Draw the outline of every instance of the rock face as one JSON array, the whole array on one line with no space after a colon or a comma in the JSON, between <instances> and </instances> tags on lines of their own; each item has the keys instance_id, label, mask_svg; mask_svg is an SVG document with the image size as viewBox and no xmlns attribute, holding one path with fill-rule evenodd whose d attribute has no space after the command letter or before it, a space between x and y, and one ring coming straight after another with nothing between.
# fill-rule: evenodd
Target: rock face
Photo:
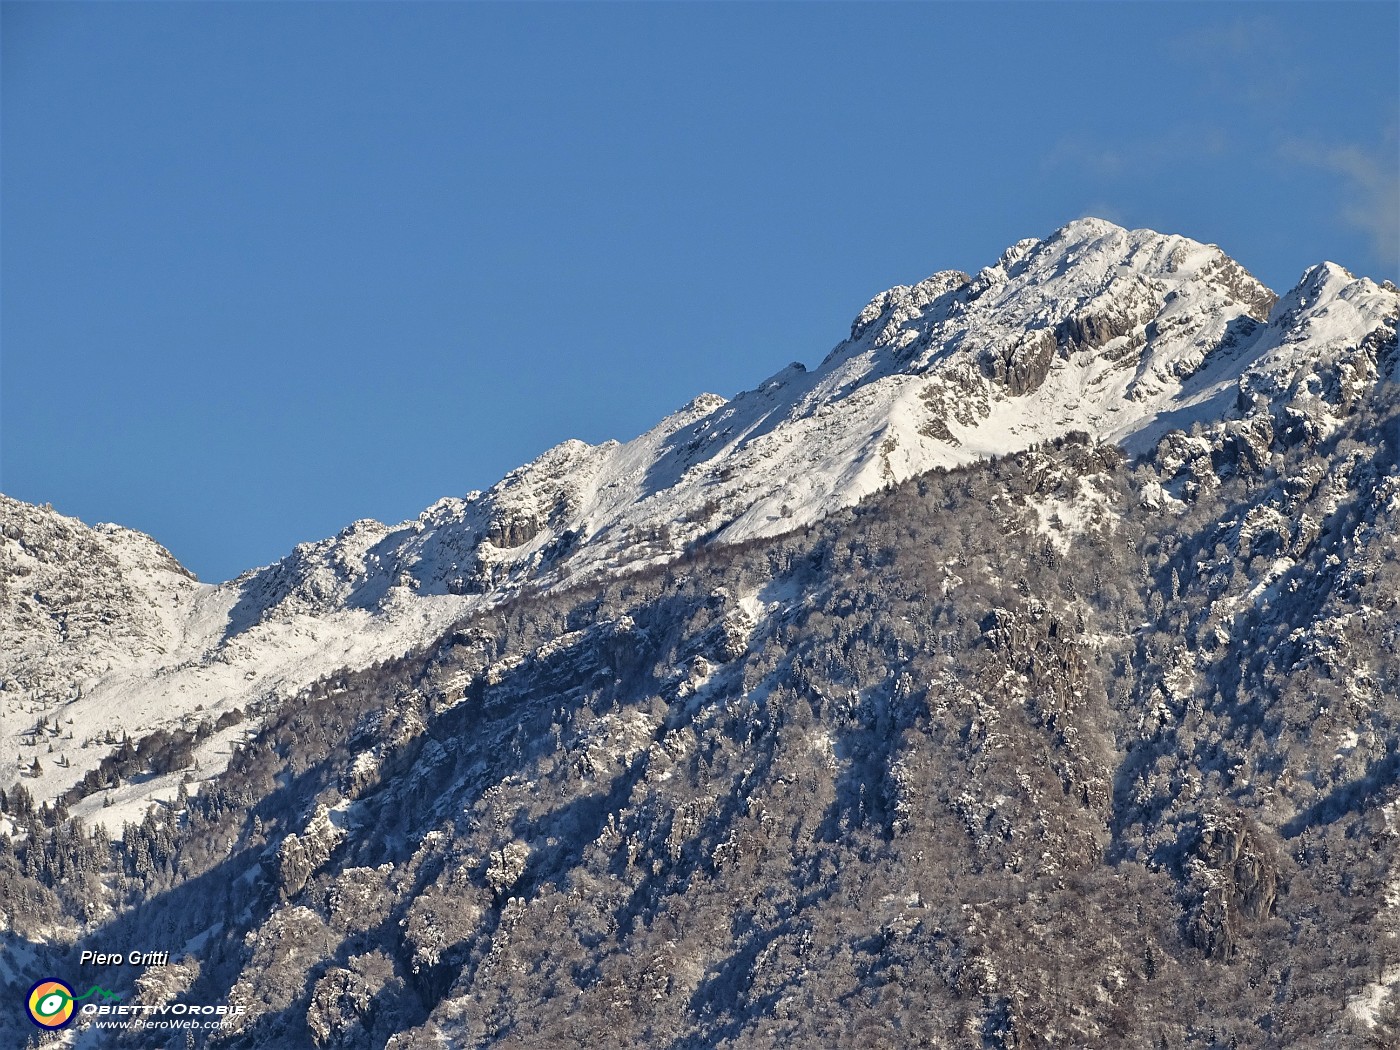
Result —
<instances>
[{"instance_id":1,"label":"rock face","mask_svg":"<svg viewBox=\"0 0 1400 1050\"><path fill-rule=\"evenodd\" d=\"M1191 882L1200 888L1201 898L1190 924L1190 935L1193 943L1212 958L1226 961L1233 952L1242 922L1257 921L1272 914L1278 894L1277 860L1273 850L1265 846L1260 830L1241 814L1226 815L1213 812L1207 815L1188 867Z\"/></svg>"},{"instance_id":2,"label":"rock face","mask_svg":"<svg viewBox=\"0 0 1400 1050\"><path fill-rule=\"evenodd\" d=\"M1001 355L991 350L985 351L982 358L987 365L987 371L991 379L1002 382L1012 396L1022 396L1036 391L1048 375L1059 345L1054 334L1048 329L1038 329L1021 337Z\"/></svg>"}]
</instances>

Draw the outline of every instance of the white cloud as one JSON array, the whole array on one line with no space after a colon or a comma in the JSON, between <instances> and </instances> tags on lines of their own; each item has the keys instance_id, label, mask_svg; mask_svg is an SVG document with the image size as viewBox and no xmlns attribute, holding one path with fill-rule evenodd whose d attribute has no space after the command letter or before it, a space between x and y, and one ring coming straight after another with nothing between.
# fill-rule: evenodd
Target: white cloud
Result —
<instances>
[{"instance_id":1,"label":"white cloud","mask_svg":"<svg viewBox=\"0 0 1400 1050\"><path fill-rule=\"evenodd\" d=\"M1131 227L1133 224L1126 210L1106 200L1099 199L1082 209L1081 218L1090 217L1102 219L1126 227Z\"/></svg>"},{"instance_id":2,"label":"white cloud","mask_svg":"<svg viewBox=\"0 0 1400 1050\"><path fill-rule=\"evenodd\" d=\"M1306 64L1300 60L1298 44L1275 20L1267 16L1256 15L1251 17L1238 17L1193 29L1168 40L1165 47L1167 56L1189 71L1197 88L1232 105L1244 103L1270 111L1284 103L1300 89Z\"/></svg>"},{"instance_id":3,"label":"white cloud","mask_svg":"<svg viewBox=\"0 0 1400 1050\"><path fill-rule=\"evenodd\" d=\"M1230 139L1222 128L1202 125L1180 125L1146 138L1120 140L1111 144L1093 136L1073 135L1062 137L1042 160L1044 167L1077 169L1088 175L1105 179L1132 178L1169 171L1180 164L1183 157L1218 157L1227 153L1231 146Z\"/></svg>"},{"instance_id":4,"label":"white cloud","mask_svg":"<svg viewBox=\"0 0 1400 1050\"><path fill-rule=\"evenodd\" d=\"M1393 274L1400 268L1400 158L1397 154L1396 134L1393 127L1377 146L1371 147L1354 143L1328 144L1299 139L1286 140L1280 148L1280 159L1330 172L1339 177L1341 192L1340 218L1348 225L1369 235L1377 260Z\"/></svg>"}]
</instances>

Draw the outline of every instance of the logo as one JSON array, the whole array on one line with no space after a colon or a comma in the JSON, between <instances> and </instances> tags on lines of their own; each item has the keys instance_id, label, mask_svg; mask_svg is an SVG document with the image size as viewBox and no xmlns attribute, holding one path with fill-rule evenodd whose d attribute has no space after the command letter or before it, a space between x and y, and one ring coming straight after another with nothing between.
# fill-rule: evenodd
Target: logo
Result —
<instances>
[{"instance_id":1,"label":"logo","mask_svg":"<svg viewBox=\"0 0 1400 1050\"><path fill-rule=\"evenodd\" d=\"M28 1010L31 1020L38 1026L48 1029L55 1029L63 1027L71 1021L74 1010L74 995L72 989L64 982L50 978L38 982L31 988L28 998Z\"/></svg>"},{"instance_id":2,"label":"logo","mask_svg":"<svg viewBox=\"0 0 1400 1050\"><path fill-rule=\"evenodd\" d=\"M36 1025L46 1029L56 1029L64 1027L70 1022L75 1011L75 1004L95 996L106 1002L119 999L120 995L95 985L81 996L75 996L71 987L63 981L51 977L36 983L30 990L27 1001L29 1016ZM92 1007L84 1007L85 1012Z\"/></svg>"}]
</instances>

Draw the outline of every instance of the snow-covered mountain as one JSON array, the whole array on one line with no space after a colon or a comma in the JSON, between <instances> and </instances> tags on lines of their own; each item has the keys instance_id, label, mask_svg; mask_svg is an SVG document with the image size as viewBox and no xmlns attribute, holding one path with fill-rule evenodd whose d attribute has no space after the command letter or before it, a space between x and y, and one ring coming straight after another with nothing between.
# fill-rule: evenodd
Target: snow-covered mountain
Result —
<instances>
[{"instance_id":1,"label":"snow-covered mountain","mask_svg":"<svg viewBox=\"0 0 1400 1050\"><path fill-rule=\"evenodd\" d=\"M216 717L234 709L259 709L338 669L364 667L435 639L458 618L532 587L557 587L670 559L695 544L732 542L786 532L922 472L1004 454L1077 430L1139 454L1173 430L1225 420L1240 447L1265 449L1279 431L1316 439L1380 383L1400 380L1395 344L1398 292L1325 263L1309 270L1295 288L1278 298L1215 246L1085 218L1041 240L1022 240L975 276L949 271L881 293L859 312L847 337L811 371L796 363L729 401L706 393L630 442L564 442L485 491L439 501L415 520L392 527L364 520L224 585L199 585L152 540L113 525L94 527L6 498L0 506L0 753L37 797L56 797L112 753L122 733L139 740L158 728L191 732L205 776L221 768L241 729ZM113 798L124 816L177 786L174 773L125 786Z\"/></svg>"},{"instance_id":2,"label":"snow-covered mountain","mask_svg":"<svg viewBox=\"0 0 1400 1050\"><path fill-rule=\"evenodd\" d=\"M707 394L628 444L562 444L485 492L442 501L397 528L365 521L222 586L200 585L149 537L0 498L0 730L15 762L0 799L0 995L17 1003L40 975L92 976L83 956L117 945L170 949L169 965L103 967L103 988L151 1009L185 1001L237 1007L232 1026L193 1041L226 1050L284 1047L905 1045L913 1031L950 1046L1257 1047L1400 1044L1400 757L1400 558L1400 360L1397 292L1322 264L1279 299L1213 247L1088 220L1015 247L976 277L947 273L879 295L817 368L791 367L730 402ZM110 1032L81 1016L71 1046L167 1046L168 1030ZM0 1013L0 1045L34 1041L27 1018Z\"/></svg>"}]
</instances>

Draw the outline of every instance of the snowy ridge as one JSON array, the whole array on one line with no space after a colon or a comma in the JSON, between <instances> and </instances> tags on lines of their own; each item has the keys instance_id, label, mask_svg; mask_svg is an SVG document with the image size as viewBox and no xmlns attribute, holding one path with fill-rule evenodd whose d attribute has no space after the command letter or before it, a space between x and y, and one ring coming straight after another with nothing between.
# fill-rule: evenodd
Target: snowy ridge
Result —
<instances>
[{"instance_id":1,"label":"snowy ridge","mask_svg":"<svg viewBox=\"0 0 1400 1050\"><path fill-rule=\"evenodd\" d=\"M1022 240L974 277L950 271L876 295L855 319L850 334L813 371L794 363L731 401L706 393L628 443L565 441L485 491L440 500L415 520L392 527L366 520L224 585L198 585L152 540L113 526L87 526L11 499L0 502L3 598L0 602L0 740L15 776L0 775L0 786L41 767L26 783L37 797L56 797L113 750L96 738L112 727L138 738L156 728L190 727L212 713L285 696L339 668L364 666L432 640L459 617L529 586L559 586L673 557L696 542L731 542L784 532L920 473L1009 452L1076 430L1140 453L1173 430L1231 419L1245 437L1254 426L1295 428L1300 438L1320 435L1377 385L1400 379L1395 344L1398 293L1327 263L1309 270L1297 287L1279 299L1215 246L1086 218L1042 240Z\"/></svg>"}]
</instances>

